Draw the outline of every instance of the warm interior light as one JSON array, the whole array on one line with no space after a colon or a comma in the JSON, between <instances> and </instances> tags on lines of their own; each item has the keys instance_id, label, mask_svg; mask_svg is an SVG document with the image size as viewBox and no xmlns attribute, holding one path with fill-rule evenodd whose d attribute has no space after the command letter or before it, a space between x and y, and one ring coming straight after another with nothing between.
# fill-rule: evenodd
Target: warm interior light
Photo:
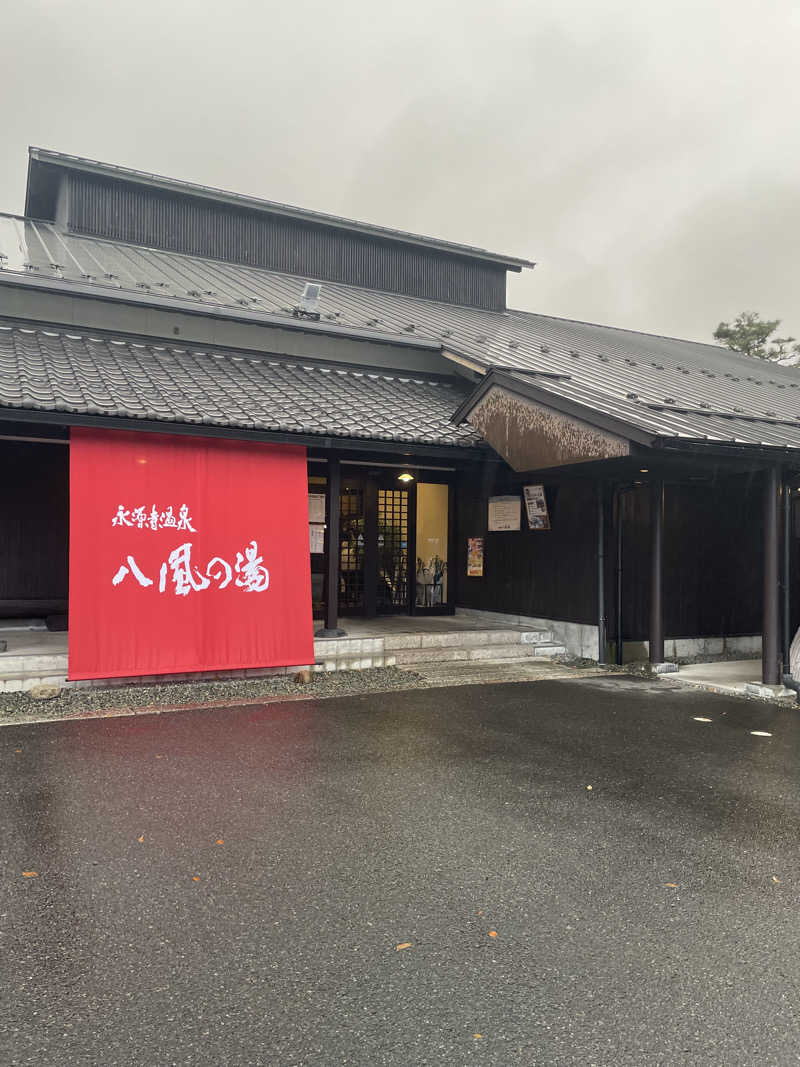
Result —
<instances>
[{"instance_id":1,"label":"warm interior light","mask_svg":"<svg viewBox=\"0 0 800 1067\"><path fill-rule=\"evenodd\" d=\"M640 473L647 473L650 471L646 468L642 468L641 470L640 468Z\"/></svg>"},{"instance_id":2,"label":"warm interior light","mask_svg":"<svg viewBox=\"0 0 800 1067\"><path fill-rule=\"evenodd\" d=\"M397 479L406 483L414 480L414 476L410 473L406 471L399 474Z\"/></svg>"}]
</instances>

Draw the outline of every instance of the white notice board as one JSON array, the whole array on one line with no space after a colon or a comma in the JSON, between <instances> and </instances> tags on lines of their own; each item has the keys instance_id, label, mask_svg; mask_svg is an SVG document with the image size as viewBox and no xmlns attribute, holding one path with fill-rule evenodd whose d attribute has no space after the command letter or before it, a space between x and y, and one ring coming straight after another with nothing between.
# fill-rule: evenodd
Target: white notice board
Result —
<instances>
[{"instance_id":1,"label":"white notice board","mask_svg":"<svg viewBox=\"0 0 800 1067\"><path fill-rule=\"evenodd\" d=\"M326 519L325 499L325 495L311 493L308 497L308 506L309 514L308 519L309 523L325 523Z\"/></svg>"},{"instance_id":2,"label":"white notice board","mask_svg":"<svg viewBox=\"0 0 800 1067\"><path fill-rule=\"evenodd\" d=\"M521 499L519 495L490 497L488 503L488 532L503 531L519 531L521 527Z\"/></svg>"}]
</instances>

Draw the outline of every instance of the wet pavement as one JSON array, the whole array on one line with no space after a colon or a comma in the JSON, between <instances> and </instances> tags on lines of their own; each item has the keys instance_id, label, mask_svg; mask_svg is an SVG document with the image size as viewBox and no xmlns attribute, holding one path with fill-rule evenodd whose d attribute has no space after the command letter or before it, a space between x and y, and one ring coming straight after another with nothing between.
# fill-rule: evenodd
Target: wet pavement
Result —
<instances>
[{"instance_id":1,"label":"wet pavement","mask_svg":"<svg viewBox=\"0 0 800 1067\"><path fill-rule=\"evenodd\" d=\"M0 1064L327 1067L331 1065L706 1065L795 1064L800 1060L800 836L800 721L798 711L622 678L406 691L234 709L4 727L0 734Z\"/></svg>"}]
</instances>

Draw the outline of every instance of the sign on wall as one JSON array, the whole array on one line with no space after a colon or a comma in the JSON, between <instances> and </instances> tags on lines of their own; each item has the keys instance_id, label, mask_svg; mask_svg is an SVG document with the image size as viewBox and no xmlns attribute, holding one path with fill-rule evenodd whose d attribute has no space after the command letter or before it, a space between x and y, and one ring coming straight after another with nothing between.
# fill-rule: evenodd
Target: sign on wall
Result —
<instances>
[{"instance_id":1,"label":"sign on wall","mask_svg":"<svg viewBox=\"0 0 800 1067\"><path fill-rule=\"evenodd\" d=\"M74 429L71 434L70 490L69 678L83 679L305 664L314 660L309 566L307 475L305 448L154 434Z\"/></svg>"},{"instance_id":2,"label":"sign on wall","mask_svg":"<svg viewBox=\"0 0 800 1067\"><path fill-rule=\"evenodd\" d=\"M467 576L478 577L483 577L484 561L484 538L467 538Z\"/></svg>"},{"instance_id":3,"label":"sign on wall","mask_svg":"<svg viewBox=\"0 0 800 1067\"><path fill-rule=\"evenodd\" d=\"M488 501L488 532L501 531L519 531L521 527L521 500L518 494L502 496L490 497Z\"/></svg>"},{"instance_id":4,"label":"sign on wall","mask_svg":"<svg viewBox=\"0 0 800 1067\"><path fill-rule=\"evenodd\" d=\"M525 485L524 492L528 525L529 530L550 530L550 523L548 509L543 485Z\"/></svg>"}]
</instances>

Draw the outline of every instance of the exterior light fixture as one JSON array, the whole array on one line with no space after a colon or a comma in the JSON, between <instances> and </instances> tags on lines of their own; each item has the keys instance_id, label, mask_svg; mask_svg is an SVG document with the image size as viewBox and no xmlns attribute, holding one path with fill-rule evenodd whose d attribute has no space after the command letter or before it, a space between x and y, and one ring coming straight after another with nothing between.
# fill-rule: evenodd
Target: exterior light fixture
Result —
<instances>
[{"instance_id":1,"label":"exterior light fixture","mask_svg":"<svg viewBox=\"0 0 800 1067\"><path fill-rule=\"evenodd\" d=\"M648 473L649 471L649 469L645 468L641 468L640 471L640 473Z\"/></svg>"},{"instance_id":2,"label":"exterior light fixture","mask_svg":"<svg viewBox=\"0 0 800 1067\"><path fill-rule=\"evenodd\" d=\"M404 483L410 482L414 480L414 476L408 471L404 471L398 475L398 480Z\"/></svg>"}]
</instances>

